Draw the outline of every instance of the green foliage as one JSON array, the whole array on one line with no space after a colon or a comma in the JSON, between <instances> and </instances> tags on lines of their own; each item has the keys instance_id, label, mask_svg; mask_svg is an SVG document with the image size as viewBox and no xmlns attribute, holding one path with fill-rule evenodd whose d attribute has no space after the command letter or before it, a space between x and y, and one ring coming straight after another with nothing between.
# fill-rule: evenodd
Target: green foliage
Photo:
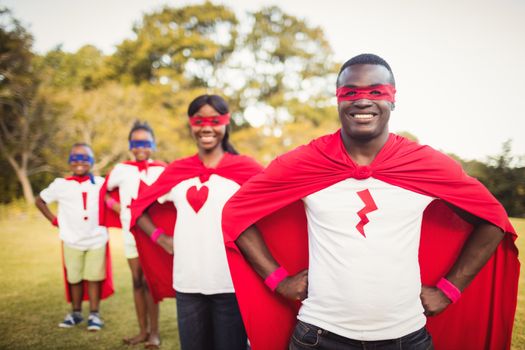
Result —
<instances>
[{"instance_id":1,"label":"green foliage","mask_svg":"<svg viewBox=\"0 0 525 350\"><path fill-rule=\"evenodd\" d=\"M31 50L32 37L7 10L0 10L0 155L9 165L22 187L22 191L26 201L33 202L33 193L29 177L49 169L41 151L46 147L52 147L52 136L58 128L57 119L61 111L61 106L54 103L52 95L48 89L41 87L40 71L34 64L34 55ZM7 198L12 197L12 193L8 193Z\"/></svg>"},{"instance_id":2,"label":"green foliage","mask_svg":"<svg viewBox=\"0 0 525 350\"><path fill-rule=\"evenodd\" d=\"M42 57L38 57L36 64L42 72L42 79L45 79L46 85L60 89L76 88L80 87L84 90L89 90L97 88L105 82L110 74L106 61L107 59L100 50L95 47L87 44L74 53L67 53L62 51L60 47L50 51Z\"/></svg>"},{"instance_id":3,"label":"green foliage","mask_svg":"<svg viewBox=\"0 0 525 350\"><path fill-rule=\"evenodd\" d=\"M16 175L11 168L11 166L5 158L0 158L0 169L3 169L0 172L0 204L10 203L15 200L22 195L21 189L19 185L17 180Z\"/></svg>"},{"instance_id":4,"label":"green foliage","mask_svg":"<svg viewBox=\"0 0 525 350\"><path fill-rule=\"evenodd\" d=\"M265 104L276 109L285 108L293 121L297 116L293 113L299 103L312 110L312 113L302 113L302 117L312 117L315 124L318 113L324 113L323 108L329 106L334 93L335 83L336 64L332 56L332 50L320 28L311 26L303 20L287 14L277 7L269 7L250 14L251 27L249 31L243 38L243 45L238 55L243 57L236 62L237 66L244 72L243 78L244 86L240 93L239 106L243 109L250 105ZM269 123L280 122L270 115ZM296 104L291 109L288 104Z\"/></svg>"},{"instance_id":5,"label":"green foliage","mask_svg":"<svg viewBox=\"0 0 525 350\"><path fill-rule=\"evenodd\" d=\"M463 167L468 174L480 180L496 198L500 201L507 211L510 216L519 217L525 217L525 167L519 165L517 157L512 156L511 146L512 146L510 139L502 145L502 150L500 154L491 158L485 163L476 160L466 161L461 161Z\"/></svg>"},{"instance_id":6,"label":"green foliage","mask_svg":"<svg viewBox=\"0 0 525 350\"><path fill-rule=\"evenodd\" d=\"M69 172L66 161L70 146L75 142L87 142L93 145L96 156L95 173L105 174L118 162L129 158L127 139L129 128L136 119L148 121L155 131L158 148L155 158L168 162L195 152L195 145L189 134L186 111L191 100L202 93L215 93L226 97L232 114L232 142L240 152L250 155L265 164L278 155L323 134L335 131L339 126L334 94L337 65L333 58L332 50L321 29L274 6L261 9L239 17L228 7L207 2L201 4L176 7L166 7L143 15L133 28L134 35L119 44L115 53L106 56L94 46L87 45L72 53L62 51L59 47L43 55L35 55L31 50L32 37L6 10L0 11L0 109L0 142L4 142L0 164L4 170L0 175L0 202L8 202L26 193L17 184L25 176L30 188L40 190L55 176L61 176ZM512 215L525 216L523 200L525 194L523 169L510 156L510 150L501 157L485 162L462 160L456 156L470 174L480 179L502 202ZM400 133L410 139L417 140L411 133Z\"/></svg>"},{"instance_id":7,"label":"green foliage","mask_svg":"<svg viewBox=\"0 0 525 350\"><path fill-rule=\"evenodd\" d=\"M31 63L33 56L31 49L33 39L30 33L20 24L18 20L12 17L9 10L0 8L0 98L2 102L2 108L20 109L19 105L23 104L23 99L30 89L33 76L32 73Z\"/></svg>"},{"instance_id":8,"label":"green foliage","mask_svg":"<svg viewBox=\"0 0 525 350\"><path fill-rule=\"evenodd\" d=\"M402 132L398 132L397 134L406 138L412 141L419 143L419 139L414 135L411 133L407 131L400 131ZM457 157L452 157L455 158Z\"/></svg>"},{"instance_id":9,"label":"green foliage","mask_svg":"<svg viewBox=\"0 0 525 350\"><path fill-rule=\"evenodd\" d=\"M132 83L139 84L143 82L167 84L173 85L179 88L185 88L189 86L206 86L206 82L209 77L208 71L213 71L217 66L222 64L234 50L237 36L236 28L237 22L235 14L225 7L207 2L200 5L193 5L177 8L166 7L160 11L145 15L140 23L134 26L135 38L126 40L119 45L109 63L113 72L113 78L125 83Z\"/></svg>"}]
</instances>

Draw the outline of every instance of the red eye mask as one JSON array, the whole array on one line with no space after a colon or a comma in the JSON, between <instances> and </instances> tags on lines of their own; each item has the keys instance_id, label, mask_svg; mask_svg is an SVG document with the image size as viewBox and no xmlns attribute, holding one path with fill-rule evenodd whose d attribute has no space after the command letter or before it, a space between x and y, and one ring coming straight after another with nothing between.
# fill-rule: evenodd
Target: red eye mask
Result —
<instances>
[{"instance_id":1,"label":"red eye mask","mask_svg":"<svg viewBox=\"0 0 525 350\"><path fill-rule=\"evenodd\" d=\"M227 114L207 117L197 116L190 116L189 121L190 125L195 126L213 126L228 125L230 122L230 115L229 113Z\"/></svg>"},{"instance_id":2,"label":"red eye mask","mask_svg":"<svg viewBox=\"0 0 525 350\"><path fill-rule=\"evenodd\" d=\"M353 101L361 99L378 100L385 100L394 103L396 90L394 86L389 84L380 85L365 87L351 87L343 86L337 89L336 92L338 103L342 101Z\"/></svg>"}]
</instances>

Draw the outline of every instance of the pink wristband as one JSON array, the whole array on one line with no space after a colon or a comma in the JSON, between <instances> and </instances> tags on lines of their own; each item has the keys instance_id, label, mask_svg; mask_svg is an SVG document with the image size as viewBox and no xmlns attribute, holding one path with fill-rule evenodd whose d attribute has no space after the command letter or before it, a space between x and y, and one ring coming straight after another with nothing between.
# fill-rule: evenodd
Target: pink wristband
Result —
<instances>
[{"instance_id":1,"label":"pink wristband","mask_svg":"<svg viewBox=\"0 0 525 350\"><path fill-rule=\"evenodd\" d=\"M113 209L113 205L115 204L119 204L119 202L114 199L110 197L105 200L105 205L106 203L107 208L112 209Z\"/></svg>"},{"instance_id":2,"label":"pink wristband","mask_svg":"<svg viewBox=\"0 0 525 350\"><path fill-rule=\"evenodd\" d=\"M59 227L58 220L59 219L55 216L51 223L52 223L53 226L58 227Z\"/></svg>"},{"instance_id":3,"label":"pink wristband","mask_svg":"<svg viewBox=\"0 0 525 350\"><path fill-rule=\"evenodd\" d=\"M272 272L264 281L264 282L273 292L277 288L278 284L284 279L289 276L288 272L281 266Z\"/></svg>"},{"instance_id":4,"label":"pink wristband","mask_svg":"<svg viewBox=\"0 0 525 350\"><path fill-rule=\"evenodd\" d=\"M454 285L451 282L444 278L441 278L438 282L436 286L438 288L453 302L451 303L456 303L459 299L461 295L461 291Z\"/></svg>"},{"instance_id":5,"label":"pink wristband","mask_svg":"<svg viewBox=\"0 0 525 350\"><path fill-rule=\"evenodd\" d=\"M158 227L152 232L152 233L150 237L151 240L156 243L160 235L164 234L165 232L162 228Z\"/></svg>"}]
</instances>

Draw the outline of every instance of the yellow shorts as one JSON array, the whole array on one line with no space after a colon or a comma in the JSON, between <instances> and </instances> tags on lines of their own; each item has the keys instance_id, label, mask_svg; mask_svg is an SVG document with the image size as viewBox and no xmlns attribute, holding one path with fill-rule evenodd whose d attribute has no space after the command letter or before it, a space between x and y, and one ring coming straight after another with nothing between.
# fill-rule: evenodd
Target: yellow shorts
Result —
<instances>
[{"instance_id":1,"label":"yellow shorts","mask_svg":"<svg viewBox=\"0 0 525 350\"><path fill-rule=\"evenodd\" d=\"M139 255L138 252L135 239L133 234L123 229L122 232L123 232L124 246L124 253L126 258L129 259L138 258Z\"/></svg>"},{"instance_id":2,"label":"yellow shorts","mask_svg":"<svg viewBox=\"0 0 525 350\"><path fill-rule=\"evenodd\" d=\"M82 280L93 281L103 281L106 277L106 245L99 248L83 251L68 246L64 244L63 246L64 260L68 283L75 284L81 282Z\"/></svg>"}]
</instances>

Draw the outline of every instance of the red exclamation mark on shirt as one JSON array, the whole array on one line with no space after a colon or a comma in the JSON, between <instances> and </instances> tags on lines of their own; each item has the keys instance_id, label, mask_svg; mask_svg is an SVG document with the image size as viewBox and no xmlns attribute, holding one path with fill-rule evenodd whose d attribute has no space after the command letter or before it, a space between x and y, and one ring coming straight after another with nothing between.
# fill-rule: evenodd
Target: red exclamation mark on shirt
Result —
<instances>
[{"instance_id":1,"label":"red exclamation mark on shirt","mask_svg":"<svg viewBox=\"0 0 525 350\"><path fill-rule=\"evenodd\" d=\"M85 212L84 220L87 221L88 219L87 214L86 216L87 210L87 192L82 192L82 196L84 212Z\"/></svg>"}]
</instances>

